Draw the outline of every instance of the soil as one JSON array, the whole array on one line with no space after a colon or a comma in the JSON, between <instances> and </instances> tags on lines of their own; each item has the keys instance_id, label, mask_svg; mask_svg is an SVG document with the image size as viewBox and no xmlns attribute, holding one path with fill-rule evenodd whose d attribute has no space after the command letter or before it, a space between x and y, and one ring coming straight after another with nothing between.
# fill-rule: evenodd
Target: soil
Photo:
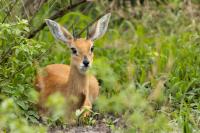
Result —
<instances>
[{"instance_id":1,"label":"soil","mask_svg":"<svg viewBox=\"0 0 200 133\"><path fill-rule=\"evenodd\" d=\"M111 133L111 129L108 127L107 127L105 123L100 122L95 125L93 126L74 126L66 128L60 129L62 128L57 128L49 129L48 133Z\"/></svg>"}]
</instances>

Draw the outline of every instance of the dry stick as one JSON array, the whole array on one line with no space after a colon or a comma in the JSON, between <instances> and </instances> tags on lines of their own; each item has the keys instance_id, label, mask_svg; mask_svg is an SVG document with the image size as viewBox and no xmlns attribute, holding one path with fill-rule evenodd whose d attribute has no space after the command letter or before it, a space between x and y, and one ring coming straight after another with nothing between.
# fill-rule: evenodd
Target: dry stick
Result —
<instances>
[{"instance_id":1,"label":"dry stick","mask_svg":"<svg viewBox=\"0 0 200 133\"><path fill-rule=\"evenodd\" d=\"M12 47L10 47L6 52L2 54L0 60L0 64L2 64L6 58L6 57L11 51Z\"/></svg>"},{"instance_id":2,"label":"dry stick","mask_svg":"<svg viewBox=\"0 0 200 133\"><path fill-rule=\"evenodd\" d=\"M1 55L0 61L0 65L5 61L7 56L10 54L12 54L12 48L17 45L12 46L12 45L16 43L14 42L12 43L11 43L11 47L9 47L9 48L6 52ZM18 43L16 44L20 44L22 41L22 40Z\"/></svg>"},{"instance_id":3,"label":"dry stick","mask_svg":"<svg viewBox=\"0 0 200 133\"><path fill-rule=\"evenodd\" d=\"M58 18L63 16L63 14L64 16L66 12L82 4L87 2L87 0L83 0L79 2L72 5L70 5L67 7L61 9L57 12L51 16L50 15L49 19L54 20ZM47 25L46 24L44 21L37 29L32 31L28 36L29 39L34 37L37 33L43 29L45 29L43 28Z\"/></svg>"},{"instance_id":4,"label":"dry stick","mask_svg":"<svg viewBox=\"0 0 200 133\"><path fill-rule=\"evenodd\" d=\"M33 60L35 61L36 60L40 60L43 56L49 53L53 45L52 46L48 48L49 49L45 51L47 52L42 53L36 57L37 58ZM29 64L25 64L27 65L23 66L18 70L14 73L12 74L10 79L11 79L18 73L22 71L29 66ZM70 29L73 25L72 25L68 28ZM7 77L6 79L8 79ZM1 80L0 82L1 84ZM2 81L3 81L3 80L2 79Z\"/></svg>"},{"instance_id":5,"label":"dry stick","mask_svg":"<svg viewBox=\"0 0 200 133\"><path fill-rule=\"evenodd\" d=\"M17 5L18 0L16 0L14 4L13 4L11 8L10 6L10 9L4 18L2 22L3 24L7 18L11 13L15 5Z\"/></svg>"},{"instance_id":6,"label":"dry stick","mask_svg":"<svg viewBox=\"0 0 200 133\"><path fill-rule=\"evenodd\" d=\"M9 83L10 81L16 74L21 72L30 65L28 64L27 64L23 66L12 74L11 76L7 77L6 78L3 74L4 78L4 79L8 79ZM40 59L46 54L50 51L51 47L50 48L43 53L42 53L37 56L35 60L39 60ZM6 80L1 80L0 83L4 81Z\"/></svg>"},{"instance_id":7,"label":"dry stick","mask_svg":"<svg viewBox=\"0 0 200 133\"><path fill-rule=\"evenodd\" d=\"M81 36L83 32L88 30L91 25L92 27L93 22L94 23L107 13L110 9L111 8L109 8L105 10L104 13L99 16L91 22L83 29L82 29L78 35L76 36L79 37Z\"/></svg>"},{"instance_id":8,"label":"dry stick","mask_svg":"<svg viewBox=\"0 0 200 133\"><path fill-rule=\"evenodd\" d=\"M89 3L85 8L86 9L83 9L81 13L83 14L87 12L85 11L88 11L93 5L94 7L93 3Z\"/></svg>"},{"instance_id":9,"label":"dry stick","mask_svg":"<svg viewBox=\"0 0 200 133\"><path fill-rule=\"evenodd\" d=\"M22 71L30 65L28 64L27 64L23 66L14 73L12 74L10 79L11 79L18 73ZM37 60L41 59L43 56L49 52L50 52L50 51L52 47L52 45L50 48L43 53L39 54L34 61Z\"/></svg>"},{"instance_id":10,"label":"dry stick","mask_svg":"<svg viewBox=\"0 0 200 133\"><path fill-rule=\"evenodd\" d=\"M44 4L48 1L46 0L43 1L43 2L38 5L40 5L33 15L32 16L30 20L29 21L29 25L35 17L36 15L39 11L43 5ZM41 2L41 1L40 0L40 2Z\"/></svg>"},{"instance_id":11,"label":"dry stick","mask_svg":"<svg viewBox=\"0 0 200 133\"><path fill-rule=\"evenodd\" d=\"M47 50L43 53L39 54L36 58L35 60L34 58L34 62L36 60L41 60L41 58L45 55L49 53L53 45L52 45L47 49L49 50ZM22 71L29 66L29 64L25 64L27 65L23 66L13 74L12 74L11 78L12 77L18 73ZM71 29L69 28L73 27L73 23L72 25L67 28ZM0 82L1 82L1 81L0 80Z\"/></svg>"}]
</instances>

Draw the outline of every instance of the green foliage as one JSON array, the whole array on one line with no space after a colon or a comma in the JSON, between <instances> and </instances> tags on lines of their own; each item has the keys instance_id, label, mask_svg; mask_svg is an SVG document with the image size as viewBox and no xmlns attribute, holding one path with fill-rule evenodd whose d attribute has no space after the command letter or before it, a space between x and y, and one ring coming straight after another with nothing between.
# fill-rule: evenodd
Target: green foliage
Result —
<instances>
[{"instance_id":1,"label":"green foliage","mask_svg":"<svg viewBox=\"0 0 200 133\"><path fill-rule=\"evenodd\" d=\"M198 13L199 8L193 5L186 7L182 1L178 0L173 1L151 2L147 5L143 5L138 6L136 1L131 1L135 9L129 8L126 4L122 6L123 1L119 0L113 8L117 8L112 15L108 31L104 37L95 42L95 57L93 66L89 73L94 74L101 83L101 94L95 105L95 111L100 112L100 116L103 116L106 124L111 127L114 131L127 132L198 132L200 128L200 97L200 63L199 52L200 54L199 39L200 28ZM55 41L47 28L43 30L33 39L27 39L26 36L30 30L26 20L17 19L17 22L0 24L0 94L1 98L0 105L0 129L5 130L25 132L29 129L35 128L40 132L45 132L44 128L40 126L38 121L39 117L34 105L37 101L37 94L33 87L34 77L38 65L43 66L54 63L60 63L69 64L69 60L70 52L65 45ZM102 1L93 4L88 10L87 14L81 12L84 6L79 8L75 11L68 13L57 21L66 26L72 32L72 24L75 23L76 32L83 28L105 9L105 5L111 4L107 1ZM55 1L49 0L38 12L35 17L31 22L31 30L36 27L48 16L58 9L64 6L63 2L69 5L69 1ZM54 123L59 119L63 125L64 107L64 100L58 93L49 98L47 106L52 107L49 123ZM95 124L96 113L83 122L89 125ZM120 118L119 123L105 116L111 116L117 119ZM78 120L82 115L79 109L76 113ZM1 12L0 16L1 21L5 16L5 13ZM37 123L36 127L29 123ZM11 118L15 118L15 121L10 121ZM132 12L136 13L132 16ZM199 3L195 0L194 3Z\"/></svg>"},{"instance_id":2,"label":"green foliage","mask_svg":"<svg viewBox=\"0 0 200 133\"><path fill-rule=\"evenodd\" d=\"M144 97L140 94L139 90L134 89L134 85L130 84L125 90L109 99L109 102L106 97L102 96L100 97L98 101L98 105L101 111L105 112L114 112L118 114L123 114L122 116L125 120L125 124L128 128L128 132L139 132L137 131L146 132L160 132L164 131L168 132L170 131L170 127L168 125L169 121L167 119L165 115L160 112L155 112L147 100L143 98Z\"/></svg>"},{"instance_id":3,"label":"green foliage","mask_svg":"<svg viewBox=\"0 0 200 133\"><path fill-rule=\"evenodd\" d=\"M54 122L65 116L66 115L65 113L67 112L65 112L67 108L65 105L65 100L63 96L59 93L54 93L56 94L52 95L49 97L47 102L46 105L49 108L50 118L49 117L50 121Z\"/></svg>"},{"instance_id":4,"label":"green foliage","mask_svg":"<svg viewBox=\"0 0 200 133\"><path fill-rule=\"evenodd\" d=\"M34 126L35 125L30 125L27 120L19 115L18 112L20 112L19 108L18 108L13 100L14 99L9 98L5 98L3 102L1 102L0 107L0 131L9 132L22 133L26 133L28 132L33 133L37 132L44 133L46 132L46 128L44 126L40 125Z\"/></svg>"},{"instance_id":5,"label":"green foliage","mask_svg":"<svg viewBox=\"0 0 200 133\"><path fill-rule=\"evenodd\" d=\"M19 133L21 129L23 133L28 130L28 124L26 120L27 119L34 123L38 123L37 119L40 118L39 117L33 106L37 100L37 94L33 88L33 78L35 74L35 70L34 63L47 49L44 49L45 45L41 43L34 40L28 40L23 36L30 30L27 26L27 21L23 20L17 22L9 24L0 24L0 56L1 54L0 61L0 91L2 96L13 98L8 100L9 103L7 103L6 99L1 103L3 107L4 104L10 104L11 108L12 112L5 115L1 115L3 119L11 119L8 117L13 117L12 119L18 118L20 115L26 118L18 119L14 120L13 123L9 123L12 125L8 125L8 130L12 131L19 127L15 124L23 124L19 128ZM2 121L4 125L10 121ZM15 107L17 104L21 111ZM5 109L2 113L6 113L6 106ZM15 116L15 111L19 116ZM7 127L2 126L6 129Z\"/></svg>"}]
</instances>

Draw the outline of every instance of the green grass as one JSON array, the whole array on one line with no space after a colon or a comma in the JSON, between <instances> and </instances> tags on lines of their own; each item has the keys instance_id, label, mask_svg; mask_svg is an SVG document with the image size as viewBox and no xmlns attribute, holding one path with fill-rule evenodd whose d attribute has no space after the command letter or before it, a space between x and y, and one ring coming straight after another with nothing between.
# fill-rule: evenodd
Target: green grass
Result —
<instances>
[{"instance_id":1,"label":"green grass","mask_svg":"<svg viewBox=\"0 0 200 133\"><path fill-rule=\"evenodd\" d=\"M117 130L123 132L186 132L184 133L196 132L200 131L200 59L199 55L200 51L200 45L199 41L200 27L199 18L195 14L191 15L188 9L184 8L179 2L171 2L171 6L167 5L161 5L159 6L151 5L151 8L138 7L133 10L138 13L135 17L119 18L117 11L113 12L108 31L104 37L95 42L95 57L93 67L90 73L94 74L101 82L101 93L95 105L95 111L99 113L103 116L106 122L114 131ZM0 85L1 91L0 96L0 103L2 107L11 98L15 101L11 103L13 109L18 111L17 116L24 116L23 121L29 122L30 127L34 122L38 127L38 114L33 105L37 102L37 94L33 88L33 81L36 69L39 66L43 67L48 64L55 63L60 63L69 64L69 60L70 52L64 44L55 41L47 28L46 28L35 38L31 40L27 39L23 36L28 31L27 24L23 21L19 21L16 27L12 27L13 24L0 24L0 59L5 58L4 62L0 64ZM68 14L61 18L60 22L66 25L71 25L78 15L81 23L77 24L77 29L82 28L92 19L94 14L85 15L77 11ZM0 119L3 123L1 128L15 130L10 124L3 121L10 119L10 115L17 115L13 112L8 115L3 115L6 111L0 108ZM109 117L110 115L121 120L117 126ZM96 4L97 8L92 8L91 12L99 13L102 7ZM53 114L50 125L55 122L60 114ZM92 118L85 122L89 124L94 123L95 118ZM3 56L9 48L13 51L4 57ZM195 7L192 11L197 12L198 8ZM50 101L50 105L52 103L56 105L56 101ZM26 68L20 71L21 66ZM46 4L43 8L48 8ZM45 11L42 8L41 12ZM19 123L16 119L16 123Z\"/></svg>"}]
</instances>

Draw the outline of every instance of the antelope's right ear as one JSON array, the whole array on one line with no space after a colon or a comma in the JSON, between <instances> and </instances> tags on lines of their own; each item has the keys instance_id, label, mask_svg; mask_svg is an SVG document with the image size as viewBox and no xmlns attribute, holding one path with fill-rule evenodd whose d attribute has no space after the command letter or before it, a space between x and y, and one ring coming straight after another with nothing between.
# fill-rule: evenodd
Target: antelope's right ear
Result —
<instances>
[{"instance_id":1,"label":"antelope's right ear","mask_svg":"<svg viewBox=\"0 0 200 133\"><path fill-rule=\"evenodd\" d=\"M56 22L49 19L45 19L46 23L48 26L51 32L55 38L62 41L66 43L70 43L74 38L73 37L68 30L61 26L57 23Z\"/></svg>"}]
</instances>

